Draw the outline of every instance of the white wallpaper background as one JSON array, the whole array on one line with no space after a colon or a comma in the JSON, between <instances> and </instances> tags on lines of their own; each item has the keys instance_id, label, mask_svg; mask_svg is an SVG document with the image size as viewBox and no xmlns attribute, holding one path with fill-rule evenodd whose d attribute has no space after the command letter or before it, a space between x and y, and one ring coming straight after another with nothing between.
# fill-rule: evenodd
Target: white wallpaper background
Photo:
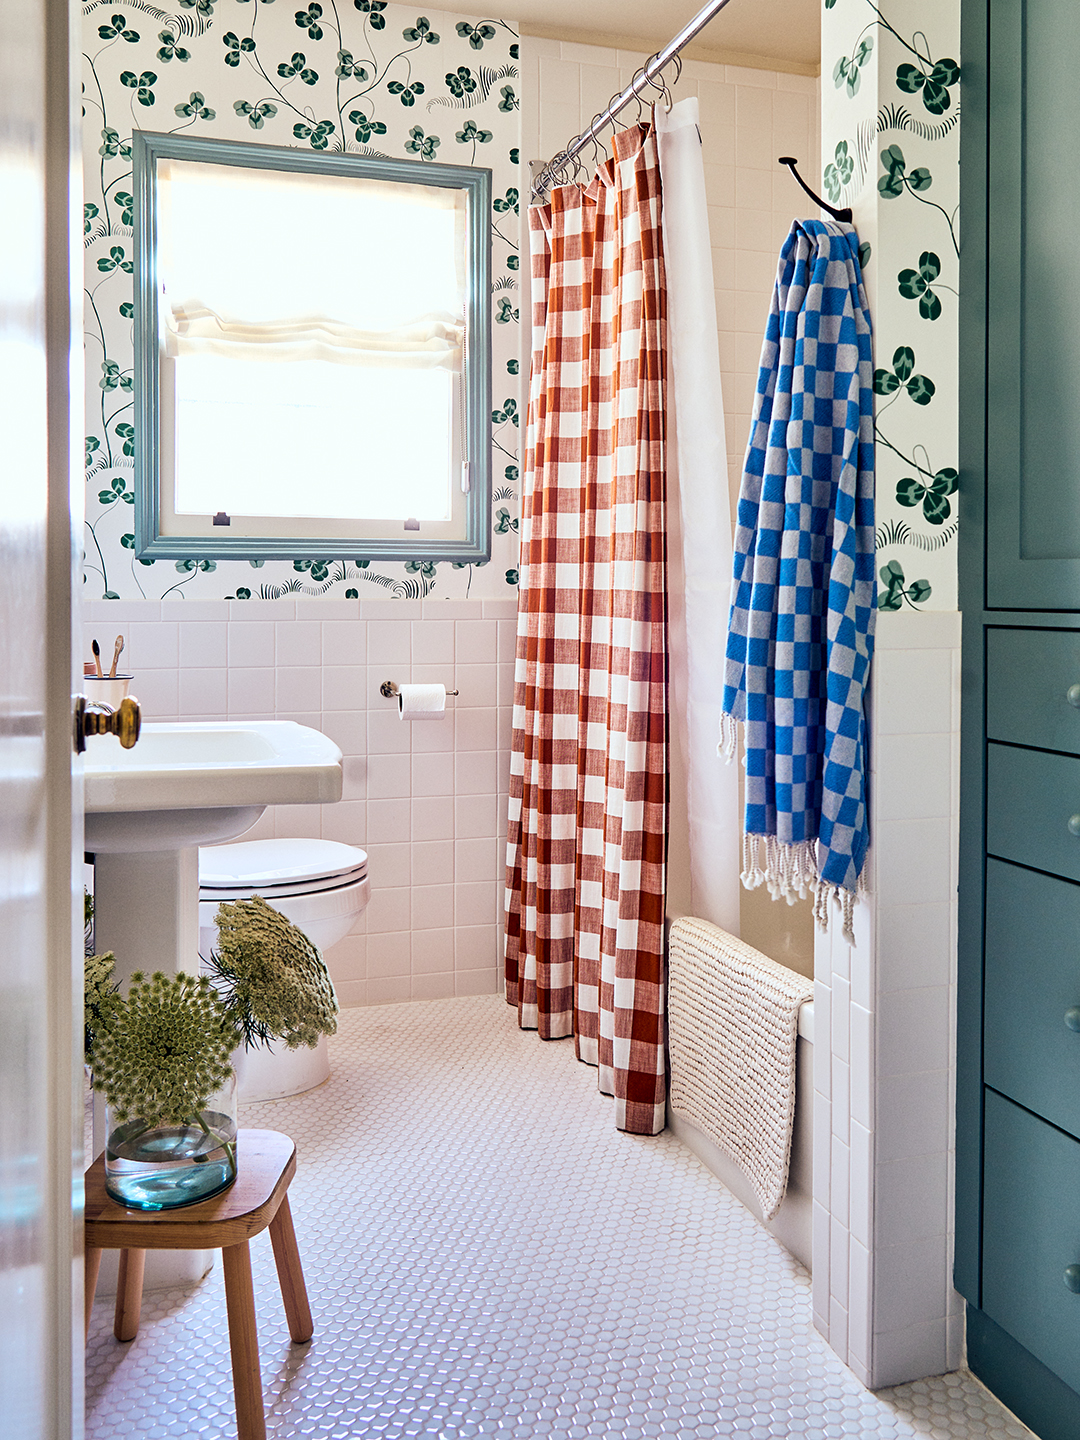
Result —
<instances>
[{"instance_id":1,"label":"white wallpaper background","mask_svg":"<svg viewBox=\"0 0 1080 1440\"><path fill-rule=\"evenodd\" d=\"M417 9L380 0L273 0L177 0L175 14L143 0L89 0L84 5L84 127L87 385L85 599L236 598L253 601L290 595L335 598L512 597L516 594L519 426L521 406L519 229L520 90L517 34L506 21ZM133 555L133 476L135 447L143 442L133 426L133 253L130 141L133 128L311 149L483 166L493 171L492 329L492 560L483 567L390 563L362 567L313 555L283 562L212 562L196 554L179 561L138 562ZM217 234L208 215L206 245L258 244L258 238Z\"/></svg>"}]
</instances>

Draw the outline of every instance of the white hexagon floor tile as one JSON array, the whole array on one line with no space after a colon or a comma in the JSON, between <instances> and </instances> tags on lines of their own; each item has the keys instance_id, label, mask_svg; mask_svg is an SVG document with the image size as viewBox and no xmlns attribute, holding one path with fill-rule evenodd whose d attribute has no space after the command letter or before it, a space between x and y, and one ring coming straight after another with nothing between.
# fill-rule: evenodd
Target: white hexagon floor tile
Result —
<instances>
[{"instance_id":1,"label":"white hexagon floor tile","mask_svg":"<svg viewBox=\"0 0 1080 1440\"><path fill-rule=\"evenodd\" d=\"M742 1437L883 1440L1024 1440L1032 1435L964 1372L872 1394L863 1388L811 1327L809 1276L674 1136L632 1137L616 1131L592 1069L576 1063L570 1042L541 1043L497 995L346 1010L331 1046L332 1078L306 1096L245 1107L242 1123L285 1131L296 1141L300 1164L289 1194L316 1327L310 1345L290 1344L266 1233L251 1242L267 1425L272 1440L466 1440L476 1437L565 1440ZM111 1301L96 1304L87 1353L87 1440L233 1440L235 1421L221 1269L219 1263L200 1286L147 1293L137 1340L120 1345L111 1334Z\"/></svg>"}]
</instances>

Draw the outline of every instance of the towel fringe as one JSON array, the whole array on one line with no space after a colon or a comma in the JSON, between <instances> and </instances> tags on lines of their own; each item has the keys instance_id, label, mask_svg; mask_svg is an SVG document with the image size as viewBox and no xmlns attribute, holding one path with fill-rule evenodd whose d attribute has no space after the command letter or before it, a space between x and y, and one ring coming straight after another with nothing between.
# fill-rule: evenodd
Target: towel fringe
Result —
<instances>
[{"instance_id":1,"label":"towel fringe","mask_svg":"<svg viewBox=\"0 0 1080 1440\"><path fill-rule=\"evenodd\" d=\"M729 714L723 712L720 717L720 728L721 738L717 747L717 754L729 764L733 762L736 753L738 733L736 719Z\"/></svg>"},{"instance_id":2,"label":"towel fringe","mask_svg":"<svg viewBox=\"0 0 1080 1440\"><path fill-rule=\"evenodd\" d=\"M842 936L854 946L853 918L855 902L867 896L866 865L860 875L856 893L822 880L818 872L817 840L788 843L779 841L776 836L745 833L743 837L743 862L741 880L744 887L750 890L766 885L773 899L785 899L790 904L810 896L815 920L823 933L828 931L830 902L835 901L841 912Z\"/></svg>"}]
</instances>

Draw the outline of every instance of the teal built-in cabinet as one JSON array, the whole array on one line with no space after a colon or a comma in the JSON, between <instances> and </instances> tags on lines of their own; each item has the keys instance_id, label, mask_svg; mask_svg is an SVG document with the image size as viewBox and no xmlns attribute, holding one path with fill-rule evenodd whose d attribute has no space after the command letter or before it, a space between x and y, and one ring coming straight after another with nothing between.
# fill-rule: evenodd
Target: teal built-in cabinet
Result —
<instances>
[{"instance_id":1,"label":"teal built-in cabinet","mask_svg":"<svg viewBox=\"0 0 1080 1440\"><path fill-rule=\"evenodd\" d=\"M1080 0L963 0L963 77L961 313L961 605L964 613L955 1285L968 1301L969 1366L1044 1440L1080 1439Z\"/></svg>"}]
</instances>

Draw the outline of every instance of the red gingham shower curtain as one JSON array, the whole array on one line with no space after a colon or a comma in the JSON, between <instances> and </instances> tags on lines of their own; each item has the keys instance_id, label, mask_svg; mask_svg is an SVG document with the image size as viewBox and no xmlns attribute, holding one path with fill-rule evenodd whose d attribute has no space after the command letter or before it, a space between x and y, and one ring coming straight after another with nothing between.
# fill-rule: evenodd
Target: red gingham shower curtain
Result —
<instances>
[{"instance_id":1,"label":"red gingham shower curtain","mask_svg":"<svg viewBox=\"0 0 1080 1440\"><path fill-rule=\"evenodd\" d=\"M599 1089L615 1097L618 1128L649 1135L664 1128L664 924L667 760L664 466L664 292L658 156L653 131L636 125L614 136L614 159L601 168L587 192L570 185L553 190L550 204L531 208L533 347L525 467L507 865L506 994L524 1028L536 1028L545 1040L574 1035L578 1058L599 1067Z\"/></svg>"}]
</instances>

